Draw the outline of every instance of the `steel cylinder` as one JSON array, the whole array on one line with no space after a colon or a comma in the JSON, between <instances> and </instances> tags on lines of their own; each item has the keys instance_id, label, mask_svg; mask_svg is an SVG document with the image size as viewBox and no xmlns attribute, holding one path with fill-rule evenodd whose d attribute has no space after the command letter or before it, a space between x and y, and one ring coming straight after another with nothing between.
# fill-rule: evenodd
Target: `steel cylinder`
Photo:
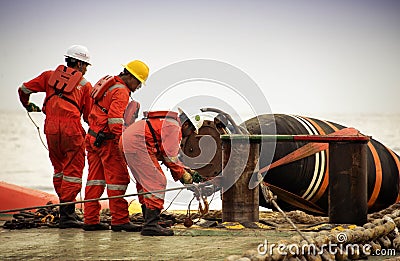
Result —
<instances>
[{"instance_id":1,"label":"steel cylinder","mask_svg":"<svg viewBox=\"0 0 400 261\"><path fill-rule=\"evenodd\" d=\"M259 191L258 186L252 189L249 188L250 180L258 162L259 148L259 144L249 141L248 137L243 136L243 139L237 139L233 140L229 139L222 139L222 160L223 168L222 175L223 179L222 194L222 222L259 222Z\"/></svg>"},{"instance_id":2,"label":"steel cylinder","mask_svg":"<svg viewBox=\"0 0 400 261\"><path fill-rule=\"evenodd\" d=\"M356 142L333 142L329 143L329 150L330 158L329 169L330 173L329 178L329 190L328 202L329 208L328 212L329 216L329 222L337 224L351 224L362 225L367 222L367 214L368 210L367 199L367 141L363 142L358 141Z\"/></svg>"}]
</instances>

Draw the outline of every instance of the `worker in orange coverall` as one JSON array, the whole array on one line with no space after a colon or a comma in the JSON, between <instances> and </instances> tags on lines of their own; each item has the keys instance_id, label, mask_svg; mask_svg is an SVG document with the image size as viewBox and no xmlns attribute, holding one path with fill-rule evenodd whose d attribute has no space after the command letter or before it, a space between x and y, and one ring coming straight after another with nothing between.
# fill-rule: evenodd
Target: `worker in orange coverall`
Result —
<instances>
[{"instance_id":1,"label":"worker in orange coverall","mask_svg":"<svg viewBox=\"0 0 400 261\"><path fill-rule=\"evenodd\" d=\"M130 94L140 88L148 77L149 69L147 65L140 61L134 60L125 65L123 71L117 76L106 76L108 83L100 84L96 83L93 90L100 88L105 87L105 92L97 99L93 94L95 101L89 117L89 129L86 141L89 170L85 191L85 199L101 198L106 185L108 197L124 195L130 180L126 163L123 155L118 146L119 140L122 133L124 121L124 112L128 105ZM129 221L128 203L123 197L115 199L110 199L109 204L112 218L111 223L111 229L114 231L120 231L137 232L141 230L141 226L135 225ZM101 206L98 201L84 203L84 224L83 229L87 231L110 229L107 224L100 222L100 217L99 213Z\"/></svg>"},{"instance_id":2,"label":"worker in orange coverall","mask_svg":"<svg viewBox=\"0 0 400 261\"><path fill-rule=\"evenodd\" d=\"M154 111L145 113L145 118L130 125L124 132L120 141L120 147L123 151L129 167L137 182L136 184L138 192L148 192L162 190L166 190L167 181L159 163L160 160L170 169L172 176L175 181L180 180L183 184L188 184L192 183L192 175L194 171L187 168L179 161L178 156L182 135L187 137L196 130L195 127L184 113L179 116L176 112L168 111ZM144 236L171 236L174 234L172 230L167 228L163 228L159 225L160 213L163 208L164 202L164 193L160 192L139 196L139 201L142 205L143 216L145 221L141 234Z\"/></svg>"},{"instance_id":3,"label":"worker in orange coverall","mask_svg":"<svg viewBox=\"0 0 400 261\"><path fill-rule=\"evenodd\" d=\"M46 97L43 104L43 111L46 115L44 130L46 135L50 159L54 168L53 185L61 203L74 201L81 188L83 170L85 162L85 132L81 124L81 115L83 114L84 121L88 123L88 117L91 109L92 101L90 94L92 85L82 77L90 64L90 56L86 47L79 45L69 47L65 55L65 59L67 66L61 65L55 70L46 71L37 77L23 84L18 90L20 100L22 104L28 112L40 111L40 108L33 103L29 101L30 94L37 92L46 92ZM59 228L71 228L82 227L83 224L75 213L75 204L60 206L60 217Z\"/></svg>"}]
</instances>

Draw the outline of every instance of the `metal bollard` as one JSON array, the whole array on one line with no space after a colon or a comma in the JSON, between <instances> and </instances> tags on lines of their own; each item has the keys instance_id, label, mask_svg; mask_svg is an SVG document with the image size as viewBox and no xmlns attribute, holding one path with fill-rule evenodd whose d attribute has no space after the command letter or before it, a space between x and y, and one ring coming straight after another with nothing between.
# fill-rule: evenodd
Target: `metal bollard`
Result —
<instances>
[{"instance_id":1,"label":"metal bollard","mask_svg":"<svg viewBox=\"0 0 400 261\"><path fill-rule=\"evenodd\" d=\"M249 189L249 182L258 162L259 152L259 143L251 141L247 135L243 135L234 139L222 139L222 163L223 169L222 173L224 180L224 184L234 184L229 187L222 187L222 222L259 222L259 190L257 185L254 189Z\"/></svg>"},{"instance_id":2,"label":"metal bollard","mask_svg":"<svg viewBox=\"0 0 400 261\"><path fill-rule=\"evenodd\" d=\"M329 222L339 224L351 224L362 225L367 222L367 213L368 209L367 202L367 141L350 141L346 142L329 142L329 152L330 156L329 163L329 192L328 196L329 208Z\"/></svg>"}]
</instances>

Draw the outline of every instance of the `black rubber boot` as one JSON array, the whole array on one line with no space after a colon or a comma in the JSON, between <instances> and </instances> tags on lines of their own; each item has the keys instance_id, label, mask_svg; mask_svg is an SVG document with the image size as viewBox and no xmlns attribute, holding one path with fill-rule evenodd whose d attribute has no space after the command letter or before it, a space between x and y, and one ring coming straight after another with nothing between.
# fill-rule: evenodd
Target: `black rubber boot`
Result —
<instances>
[{"instance_id":1,"label":"black rubber boot","mask_svg":"<svg viewBox=\"0 0 400 261\"><path fill-rule=\"evenodd\" d=\"M175 223L171 220L166 220L162 221L159 221L158 223L161 227L165 228L169 228L173 226L174 224Z\"/></svg>"},{"instance_id":2,"label":"black rubber boot","mask_svg":"<svg viewBox=\"0 0 400 261\"><path fill-rule=\"evenodd\" d=\"M82 228L83 224L83 222L79 220L77 215L75 212L75 204L71 204L67 205L64 205L60 206L60 213L59 228L63 229L68 228Z\"/></svg>"},{"instance_id":3,"label":"black rubber boot","mask_svg":"<svg viewBox=\"0 0 400 261\"><path fill-rule=\"evenodd\" d=\"M158 223L160 219L160 210L157 209L155 210L150 209L146 208L145 221L145 223L141 232L141 235L146 236L173 236L174 232L170 229L166 228L162 228Z\"/></svg>"},{"instance_id":4,"label":"black rubber boot","mask_svg":"<svg viewBox=\"0 0 400 261\"><path fill-rule=\"evenodd\" d=\"M99 222L101 223L95 224L83 224L83 228L85 231L89 231L104 230L109 230L109 225L105 223Z\"/></svg>"},{"instance_id":5,"label":"black rubber boot","mask_svg":"<svg viewBox=\"0 0 400 261\"><path fill-rule=\"evenodd\" d=\"M117 232L125 231L128 232L140 232L142 230L142 226L140 225L133 224L132 222L128 222L128 223L117 225L111 225L111 227L112 231Z\"/></svg>"},{"instance_id":6,"label":"black rubber boot","mask_svg":"<svg viewBox=\"0 0 400 261\"><path fill-rule=\"evenodd\" d=\"M145 220L146 212L146 205L144 204L141 205L143 219Z\"/></svg>"},{"instance_id":7,"label":"black rubber boot","mask_svg":"<svg viewBox=\"0 0 400 261\"><path fill-rule=\"evenodd\" d=\"M175 223L171 220L168 220L162 221L160 220L158 223L161 227L166 228L170 227ZM146 206L143 204L141 205L143 218L145 221L146 213Z\"/></svg>"}]
</instances>

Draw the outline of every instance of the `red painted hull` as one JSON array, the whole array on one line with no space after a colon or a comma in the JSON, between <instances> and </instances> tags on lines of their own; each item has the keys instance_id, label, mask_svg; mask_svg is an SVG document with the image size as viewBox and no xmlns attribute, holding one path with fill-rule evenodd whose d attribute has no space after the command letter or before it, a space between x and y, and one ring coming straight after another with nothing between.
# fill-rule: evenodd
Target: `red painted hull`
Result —
<instances>
[{"instance_id":1,"label":"red painted hull","mask_svg":"<svg viewBox=\"0 0 400 261\"><path fill-rule=\"evenodd\" d=\"M57 195L29 188L19 186L0 181L0 211L5 210L23 208L39 206L45 205L50 201L54 204L60 203ZM108 201L100 201L102 208L108 208ZM76 204L76 208L81 208L81 204Z\"/></svg>"},{"instance_id":2,"label":"red painted hull","mask_svg":"<svg viewBox=\"0 0 400 261\"><path fill-rule=\"evenodd\" d=\"M59 203L58 197L56 195L33 189L22 187L4 182L0 181L0 210L4 210L29 207L45 205L50 201L54 204Z\"/></svg>"}]
</instances>

